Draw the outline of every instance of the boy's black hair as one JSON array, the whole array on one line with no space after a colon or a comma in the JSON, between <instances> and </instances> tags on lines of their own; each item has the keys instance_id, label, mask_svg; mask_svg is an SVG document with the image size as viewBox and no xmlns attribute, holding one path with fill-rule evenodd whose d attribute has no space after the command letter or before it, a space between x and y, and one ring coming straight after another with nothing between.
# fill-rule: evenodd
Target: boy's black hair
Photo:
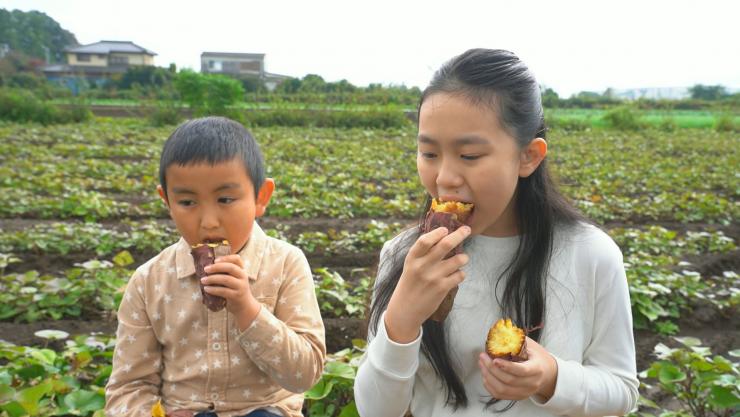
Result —
<instances>
[{"instance_id":1,"label":"boy's black hair","mask_svg":"<svg viewBox=\"0 0 740 417\"><path fill-rule=\"evenodd\" d=\"M185 165L206 162L212 165L237 158L243 162L245 169L253 184L256 197L259 190L265 179L264 162L259 146L251 134L243 125L230 119L222 117L205 117L187 121L178 126L165 142L160 159L159 172L160 183L167 197L166 170L171 164Z\"/></svg>"},{"instance_id":2,"label":"boy's black hair","mask_svg":"<svg viewBox=\"0 0 740 417\"><path fill-rule=\"evenodd\" d=\"M502 298L497 298L495 288L492 297L498 301L505 317L510 316L521 328L533 328L544 322L546 302L546 283L556 225L570 225L587 220L561 195L550 177L546 157L529 177L519 179L514 197L518 228L521 238L516 252L501 276L490 277L493 283L505 285ZM546 130L539 87L534 76L523 62L514 54L506 50L471 49L445 63L434 75L428 87L423 91L418 108L431 95L440 93L457 95L468 99L471 103L488 108L498 116L502 126L513 136L521 149L536 137L546 139ZM446 403L454 408L467 406L468 398L462 381L456 372L450 356L448 343L443 323L427 320L423 325L421 351L431 364L446 390ZM376 335L381 314L385 311L402 273L404 261L410 247L421 234L424 216L432 201L428 194L417 229L402 240L394 253L390 253L384 261L387 273L379 277L369 315L370 327ZM541 330L534 330L528 334L534 340L540 342ZM505 411L514 405L510 401L507 405L494 411ZM487 405L499 402L493 398Z\"/></svg>"}]
</instances>

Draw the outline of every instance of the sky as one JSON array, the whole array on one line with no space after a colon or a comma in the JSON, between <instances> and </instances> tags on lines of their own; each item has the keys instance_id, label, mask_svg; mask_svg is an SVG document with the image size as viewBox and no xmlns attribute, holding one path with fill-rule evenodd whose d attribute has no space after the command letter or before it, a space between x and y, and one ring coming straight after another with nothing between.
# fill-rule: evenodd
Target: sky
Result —
<instances>
[{"instance_id":1,"label":"sky","mask_svg":"<svg viewBox=\"0 0 740 417\"><path fill-rule=\"evenodd\" d=\"M424 87L438 67L448 59L470 48L498 48L512 50L531 68L540 83L566 97L581 91L603 92L606 88L688 87L696 84L723 85L732 91L740 89L740 30L736 21L740 13L740 0L665 1L661 0L576 1L454 0L291 1L279 0L206 1L134 0L0 0L0 8L42 11L54 19L83 45L101 40L128 40L157 53L155 64L164 67L174 62L180 68L200 69L199 58L202 51L264 53L266 71L300 78L312 72L331 82L345 79L358 86L376 83Z\"/></svg>"}]
</instances>

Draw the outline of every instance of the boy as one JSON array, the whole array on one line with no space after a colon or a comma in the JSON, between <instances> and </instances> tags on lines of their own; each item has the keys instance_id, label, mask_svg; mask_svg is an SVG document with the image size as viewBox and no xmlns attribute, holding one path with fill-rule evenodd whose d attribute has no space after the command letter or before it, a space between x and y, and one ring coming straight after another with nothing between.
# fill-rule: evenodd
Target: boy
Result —
<instances>
[{"instance_id":1,"label":"boy","mask_svg":"<svg viewBox=\"0 0 740 417\"><path fill-rule=\"evenodd\" d=\"M182 238L136 270L129 282L118 312L118 327L112 374L106 387L106 415L111 416L151 416L151 408L160 398L169 416L227 417L248 416L301 416L303 395L321 376L326 353L323 324L314 291L312 275L305 256L297 247L265 235L254 219L263 215L274 189L273 179L265 178L262 156L257 143L243 126L226 118L209 117L183 122L166 141L161 155L159 192ZM214 313L203 304L191 250L191 245L228 240L232 254L215 259L202 280L206 293L226 299L226 308Z\"/></svg>"}]
</instances>

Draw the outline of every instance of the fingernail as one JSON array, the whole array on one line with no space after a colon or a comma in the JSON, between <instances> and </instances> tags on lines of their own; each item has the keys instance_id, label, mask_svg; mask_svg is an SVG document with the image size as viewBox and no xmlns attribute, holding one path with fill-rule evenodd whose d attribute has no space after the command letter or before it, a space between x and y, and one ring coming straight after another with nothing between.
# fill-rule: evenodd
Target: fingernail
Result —
<instances>
[{"instance_id":1,"label":"fingernail","mask_svg":"<svg viewBox=\"0 0 740 417\"><path fill-rule=\"evenodd\" d=\"M463 232L466 236L470 234L471 232L471 228L468 226L463 226Z\"/></svg>"},{"instance_id":2,"label":"fingernail","mask_svg":"<svg viewBox=\"0 0 740 417\"><path fill-rule=\"evenodd\" d=\"M206 283L206 278L204 277L200 279L200 282L204 284Z\"/></svg>"}]
</instances>

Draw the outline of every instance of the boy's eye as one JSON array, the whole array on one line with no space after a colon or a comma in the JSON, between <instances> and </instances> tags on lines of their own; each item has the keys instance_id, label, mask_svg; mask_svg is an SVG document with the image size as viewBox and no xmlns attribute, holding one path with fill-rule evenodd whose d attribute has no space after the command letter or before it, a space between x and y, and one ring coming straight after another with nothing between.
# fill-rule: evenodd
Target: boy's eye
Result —
<instances>
[{"instance_id":1,"label":"boy's eye","mask_svg":"<svg viewBox=\"0 0 740 417\"><path fill-rule=\"evenodd\" d=\"M220 197L218 200L219 203L226 204L233 203L231 202L235 201L235 198L227 197Z\"/></svg>"},{"instance_id":2,"label":"boy's eye","mask_svg":"<svg viewBox=\"0 0 740 417\"><path fill-rule=\"evenodd\" d=\"M461 158L465 160L475 160L480 158L481 156L482 155L473 154L469 154L467 155L461 155Z\"/></svg>"},{"instance_id":3,"label":"boy's eye","mask_svg":"<svg viewBox=\"0 0 740 417\"><path fill-rule=\"evenodd\" d=\"M191 206L196 203L192 200L179 200L178 203L178 205L184 206L186 207Z\"/></svg>"},{"instance_id":4,"label":"boy's eye","mask_svg":"<svg viewBox=\"0 0 740 417\"><path fill-rule=\"evenodd\" d=\"M423 158L428 159L432 159L436 157L436 154L429 152L424 152L420 151L420 154Z\"/></svg>"}]
</instances>

